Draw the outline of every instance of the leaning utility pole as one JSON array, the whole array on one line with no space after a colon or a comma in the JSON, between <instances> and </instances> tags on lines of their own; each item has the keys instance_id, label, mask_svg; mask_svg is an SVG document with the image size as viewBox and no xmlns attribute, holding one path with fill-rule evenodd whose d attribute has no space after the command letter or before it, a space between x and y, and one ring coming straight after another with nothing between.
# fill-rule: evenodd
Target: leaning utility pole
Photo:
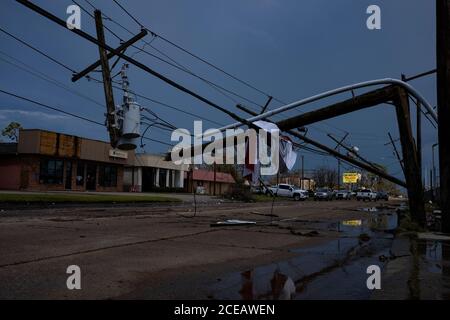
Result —
<instances>
[{"instance_id":1,"label":"leaning utility pole","mask_svg":"<svg viewBox=\"0 0 450 320\"><path fill-rule=\"evenodd\" d=\"M338 180L337 182L338 186L338 190L340 190L340 180L341 172L340 174L341 164L341 159L339 158L337 158L338 164ZM340 147L349 134L348 131L343 138L339 141L338 140L337 145L335 148L339 153L340 151ZM329 134L327 135L334 140L336 140L331 136L333 135Z\"/></svg>"},{"instance_id":2,"label":"leaning utility pole","mask_svg":"<svg viewBox=\"0 0 450 320\"><path fill-rule=\"evenodd\" d=\"M107 125L110 136L110 142L113 147L117 145L120 135L119 128L117 124L116 110L114 102L113 92L112 87L112 79L111 79L109 66L108 57L106 50L102 46L98 46L100 57L104 89L107 111ZM96 27L97 37L100 44L105 45L105 39L103 26L101 12L102 11L96 10L94 11Z\"/></svg>"},{"instance_id":3,"label":"leaning utility pole","mask_svg":"<svg viewBox=\"0 0 450 320\"><path fill-rule=\"evenodd\" d=\"M411 217L421 225L424 226L426 222L426 218L424 202L424 193L422 183L422 177L419 162L417 148L416 144L414 142L411 124L408 93L403 88L397 88L398 93L394 101L396 109L398 126L399 126L400 139L402 146L404 172L407 185L408 198L410 205Z\"/></svg>"},{"instance_id":4,"label":"leaning utility pole","mask_svg":"<svg viewBox=\"0 0 450 320\"><path fill-rule=\"evenodd\" d=\"M442 232L450 232L450 139L450 98L449 94L450 86L450 0L436 0L437 32L436 36L437 40L437 85L438 119L439 155L440 181L440 202L442 213Z\"/></svg>"}]
</instances>

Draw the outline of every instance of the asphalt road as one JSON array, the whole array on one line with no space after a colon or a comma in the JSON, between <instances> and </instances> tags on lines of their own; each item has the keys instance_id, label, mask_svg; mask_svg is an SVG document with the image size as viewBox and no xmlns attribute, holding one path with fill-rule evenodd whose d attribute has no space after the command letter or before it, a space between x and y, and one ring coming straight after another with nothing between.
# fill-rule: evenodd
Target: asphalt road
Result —
<instances>
[{"instance_id":1,"label":"asphalt road","mask_svg":"<svg viewBox=\"0 0 450 320\"><path fill-rule=\"evenodd\" d=\"M305 248L335 239L340 236L332 224L345 219L362 219L369 213L357 210L364 206L378 205L382 203L364 203L352 201L315 202L311 201L301 202L275 202L274 217L268 216L271 211L271 203L259 203L253 204L210 202L201 205L195 217L192 204L152 207L60 208L0 212L0 299L126 299L130 298L151 299L211 299L211 287L225 275L235 272L241 272L265 264L283 260L293 256L292 249ZM70 275L65 272L69 265L78 265L81 271L81 290L69 290L65 282ZM253 226L211 227L212 223L227 219L240 219L258 222ZM310 234L310 230L319 230L317 234Z\"/></svg>"}]
</instances>

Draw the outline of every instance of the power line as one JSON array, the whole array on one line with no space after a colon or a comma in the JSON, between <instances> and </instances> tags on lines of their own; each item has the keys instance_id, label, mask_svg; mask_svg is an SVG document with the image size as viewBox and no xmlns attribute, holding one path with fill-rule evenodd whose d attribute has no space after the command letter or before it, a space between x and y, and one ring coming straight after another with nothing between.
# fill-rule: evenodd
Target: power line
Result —
<instances>
[{"instance_id":1,"label":"power line","mask_svg":"<svg viewBox=\"0 0 450 320\"><path fill-rule=\"evenodd\" d=\"M193 76L198 78L208 84L212 86L216 89L220 89L258 106L262 108L260 104L256 102L246 98L238 94L197 75L178 62L171 58L166 54L156 48L149 43L144 40L140 40L146 44L178 65L175 65L142 49L138 48L139 50L172 66ZM223 70L215 66L201 58L195 55L183 48L177 45L169 40L147 28L144 28L149 31L153 36L158 37L181 50L191 55L224 73L241 82L249 86L270 98L272 98L283 104L287 104L287 103L260 90L250 85L235 77ZM131 18L142 28L144 27L136 18L132 16L130 12L125 9L118 1L114 0L115 3ZM133 32L111 18L106 16L108 20L109 20L119 26L126 31L131 34L133 34ZM346 133L347 131L336 127L324 122L324 124L337 130ZM85 0L93 9L98 9L87 0ZM236 102L236 100L221 92L222 94ZM136 48L133 44L132 46Z\"/></svg>"},{"instance_id":2,"label":"power line","mask_svg":"<svg viewBox=\"0 0 450 320\"><path fill-rule=\"evenodd\" d=\"M181 109L143 95L133 92L136 96L166 107L191 116L200 119L222 126L223 124L199 115ZM51 61L57 64L62 66L73 73L77 73L73 69L61 62L52 57L46 53L30 45L23 40L0 28L0 32L1 31L7 34L19 42L30 48L49 59ZM70 90L73 94L83 95L73 90L68 88L62 84L58 81L43 73L35 70L35 71L44 75L53 81L55 85L59 82L59 86L63 86L66 90ZM92 80L98 83L102 83L103 82L91 76L86 76L87 80ZM84 96L84 97L89 99L96 104L103 106L103 105L99 103L88 97ZM116 86L112 86L117 89L122 90L122 88ZM26 64L20 61L22 64L26 65ZM39 76L35 74L35 76L43 78ZM19 61L18 58L14 60Z\"/></svg>"},{"instance_id":3,"label":"power line","mask_svg":"<svg viewBox=\"0 0 450 320\"><path fill-rule=\"evenodd\" d=\"M66 86L66 85L59 81L42 72L15 58L0 50L0 54L1 54L18 63L22 64L23 66L17 64L0 57L0 60L13 66L38 78L61 88L93 103L102 108L104 108L103 104L81 93Z\"/></svg>"},{"instance_id":4,"label":"power line","mask_svg":"<svg viewBox=\"0 0 450 320\"><path fill-rule=\"evenodd\" d=\"M94 120L65 111L59 108L50 106L46 104L30 99L1 89L0 89L0 93L1 92L7 95L15 97L15 98L23 100L45 108L65 114L85 121L99 125L103 126L105 125L101 123Z\"/></svg>"},{"instance_id":5,"label":"power line","mask_svg":"<svg viewBox=\"0 0 450 320\"><path fill-rule=\"evenodd\" d=\"M14 39L19 42L38 53L50 60L61 66L67 70L73 72L71 73L76 73L76 71L72 69L63 63L59 61L40 50L33 46L29 44L23 40L13 35L2 28L0 26L0 31Z\"/></svg>"},{"instance_id":6,"label":"power line","mask_svg":"<svg viewBox=\"0 0 450 320\"><path fill-rule=\"evenodd\" d=\"M158 60L192 76L200 80L235 103L239 102L228 94L230 94L255 105L261 108L261 104L243 96L242 95L224 87L195 73L191 70L168 55L161 50L152 45L151 42L158 37L156 34L149 30L153 37L154 37L150 43L142 39L140 41L144 42L143 48L140 48L135 45L130 46L138 50L138 52L142 52ZM160 57L145 50L144 49L145 45L150 47L166 58L170 60L170 62ZM122 25L111 18L103 14L106 18L106 19L116 24L129 33L133 35L134 33L130 30ZM123 41L120 37L109 28L105 27L105 29L111 33L114 36L120 40ZM95 18L87 10L81 7L84 11L88 13L91 18ZM96 10L98 9L89 2L85 1L92 7ZM76 4L79 5L75 0L71 0ZM136 54L135 52L133 56Z\"/></svg>"},{"instance_id":7,"label":"power line","mask_svg":"<svg viewBox=\"0 0 450 320\"><path fill-rule=\"evenodd\" d=\"M144 27L139 21L124 8L118 1L114 0L112 1L117 5L132 19L142 28Z\"/></svg>"},{"instance_id":8,"label":"power line","mask_svg":"<svg viewBox=\"0 0 450 320\"><path fill-rule=\"evenodd\" d=\"M245 81L240 79L219 67L191 52L161 35L156 33L149 28L145 27L149 31L154 34L159 38L180 50L202 62L215 69L219 71L246 86L266 96L267 97L271 97L271 95L259 89ZM113 0L127 15L139 25L139 27L144 28L144 24L142 24L127 10L117 1ZM281 101L274 97L272 97L276 100L282 103Z\"/></svg>"},{"instance_id":9,"label":"power line","mask_svg":"<svg viewBox=\"0 0 450 320\"><path fill-rule=\"evenodd\" d=\"M105 127L105 124L79 115L68 112L59 108L48 105L29 98L24 97L11 92L10 92L0 89L0 92L18 99L26 101L38 106L65 114L72 117L98 125ZM144 139L155 142L173 147L173 145L160 140L144 137Z\"/></svg>"},{"instance_id":10,"label":"power line","mask_svg":"<svg viewBox=\"0 0 450 320\"><path fill-rule=\"evenodd\" d=\"M194 113L187 111L181 109L176 107L160 101L143 95L136 92L130 89L130 93L134 94L135 96L146 100L165 107L185 114L193 117L196 118L221 126L223 126L223 124L210 119ZM117 86L112 86L113 88L118 90L122 90L123 89Z\"/></svg>"},{"instance_id":11,"label":"power line","mask_svg":"<svg viewBox=\"0 0 450 320\"><path fill-rule=\"evenodd\" d=\"M217 70L225 74L249 87L265 95L269 98L272 98L280 103L286 105L286 102L258 89L246 82L230 74L224 70L216 66L202 58L196 55L184 48L178 45L164 37L158 34L146 27L141 23L122 5L116 0L112 0L133 20L134 20L139 27L144 28L150 32L153 35L163 40L186 53L203 62ZM178 65L182 66L182 70L208 83L209 81L198 76L170 57L162 52L159 52ZM343 133L347 133L347 131L332 125L325 121L322 123L327 126ZM261 107L261 105L242 96L230 91L227 92L233 94L242 99ZM122 28L131 34L134 34L130 30L119 23L110 18L108 19ZM316 124L316 126L312 127L320 131L324 132L326 131L318 129ZM91 5L91 7L95 8L88 0L84 0ZM158 52L158 49L153 46L149 45L151 47ZM221 89L227 91L225 88L219 86L217 87ZM214 87L218 85L211 83ZM155 56L150 53L143 51L153 56ZM173 66L173 64L169 64ZM168 63L167 61L164 62Z\"/></svg>"}]
</instances>

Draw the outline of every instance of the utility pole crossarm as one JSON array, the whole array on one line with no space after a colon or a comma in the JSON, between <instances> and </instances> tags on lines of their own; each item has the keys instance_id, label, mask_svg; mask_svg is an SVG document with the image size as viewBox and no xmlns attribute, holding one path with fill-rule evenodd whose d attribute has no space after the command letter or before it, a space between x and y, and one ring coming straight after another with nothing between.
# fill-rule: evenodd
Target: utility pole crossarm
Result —
<instances>
[{"instance_id":1,"label":"utility pole crossarm","mask_svg":"<svg viewBox=\"0 0 450 320\"><path fill-rule=\"evenodd\" d=\"M122 44L114 50L116 50L120 52L122 52L127 48L136 42L144 37L148 34L146 30L145 29L141 31L141 32ZM98 60L83 70L76 74L72 76L72 82L75 82L85 76L90 72L94 70L99 66L101 65L101 60ZM108 60L115 56L115 52L110 52L106 55Z\"/></svg>"}]
</instances>

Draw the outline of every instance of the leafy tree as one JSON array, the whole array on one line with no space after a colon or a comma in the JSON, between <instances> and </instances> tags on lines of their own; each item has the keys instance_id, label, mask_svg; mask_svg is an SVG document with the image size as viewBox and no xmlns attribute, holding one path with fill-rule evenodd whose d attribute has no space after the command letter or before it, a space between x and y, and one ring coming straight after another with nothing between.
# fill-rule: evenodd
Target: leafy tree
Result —
<instances>
[{"instance_id":1,"label":"leafy tree","mask_svg":"<svg viewBox=\"0 0 450 320\"><path fill-rule=\"evenodd\" d=\"M13 141L17 141L18 139L19 130L22 129L23 129L20 123L16 122L10 122L2 131L2 136L6 136L7 137L11 140Z\"/></svg>"}]
</instances>

